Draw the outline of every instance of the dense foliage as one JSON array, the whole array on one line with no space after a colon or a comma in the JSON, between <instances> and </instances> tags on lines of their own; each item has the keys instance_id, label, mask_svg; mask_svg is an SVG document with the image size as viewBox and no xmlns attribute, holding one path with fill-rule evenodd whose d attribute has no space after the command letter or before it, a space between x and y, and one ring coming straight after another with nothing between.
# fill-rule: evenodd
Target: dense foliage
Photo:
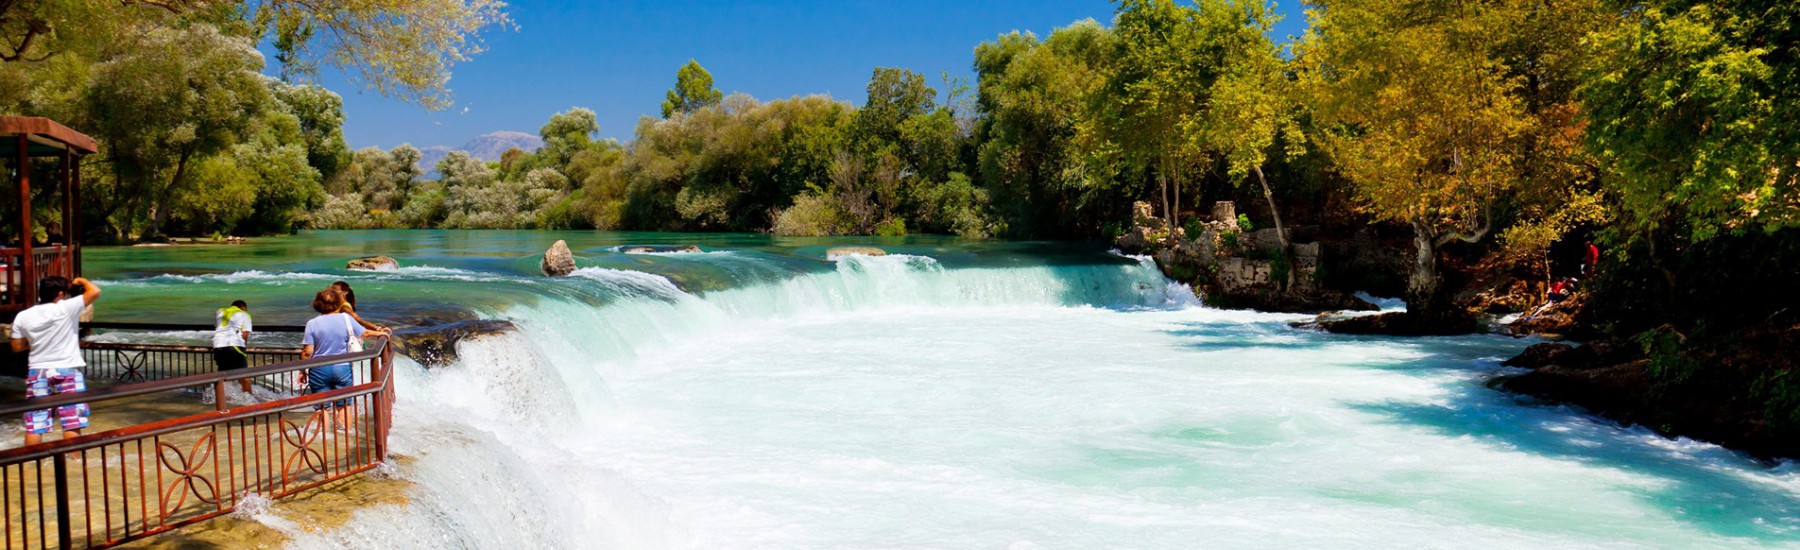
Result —
<instances>
[{"instance_id":1,"label":"dense foliage","mask_svg":"<svg viewBox=\"0 0 1800 550\"><path fill-rule=\"evenodd\" d=\"M91 242L155 239L167 234L273 233L290 231L319 216L326 203L326 184L345 176L354 159L342 135L342 100L336 93L304 82L320 64L338 67L373 90L433 108L446 106L449 68L482 50L477 36L485 28L510 25L500 2L489 0L358 0L221 2L209 0L22 0L0 2L0 114L49 117L97 138L102 150L82 163L84 233ZM39 222L60 218L60 200L33 200ZM275 50L283 78L269 78L259 43ZM52 170L53 160L34 164L37 169Z\"/></svg>"}]
</instances>

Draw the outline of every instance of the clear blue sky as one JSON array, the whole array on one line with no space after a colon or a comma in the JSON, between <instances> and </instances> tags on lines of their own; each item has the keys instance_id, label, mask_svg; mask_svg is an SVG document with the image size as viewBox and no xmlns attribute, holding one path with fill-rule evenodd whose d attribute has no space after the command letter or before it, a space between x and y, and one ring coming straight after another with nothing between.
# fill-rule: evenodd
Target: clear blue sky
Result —
<instances>
[{"instance_id":1,"label":"clear blue sky","mask_svg":"<svg viewBox=\"0 0 1800 550\"><path fill-rule=\"evenodd\" d=\"M972 51L977 44L1014 29L1044 34L1087 17L1110 25L1115 5L1106 0L885 1L825 0L768 1L684 0L577 1L515 0L508 10L519 28L486 34L487 52L453 70L454 107L435 113L360 89L331 74L322 75L322 83L345 96L345 134L352 147L456 145L496 129L534 133L551 114L579 105L596 111L603 136L629 140L639 116L658 115L664 91L672 86L676 69L692 57L713 73L717 87L726 93L741 92L763 99L820 93L861 104L872 68L879 66L903 67L925 74L938 89L941 71L972 79ZM1277 5L1287 15L1274 32L1278 40L1303 32L1304 16L1298 0Z\"/></svg>"}]
</instances>

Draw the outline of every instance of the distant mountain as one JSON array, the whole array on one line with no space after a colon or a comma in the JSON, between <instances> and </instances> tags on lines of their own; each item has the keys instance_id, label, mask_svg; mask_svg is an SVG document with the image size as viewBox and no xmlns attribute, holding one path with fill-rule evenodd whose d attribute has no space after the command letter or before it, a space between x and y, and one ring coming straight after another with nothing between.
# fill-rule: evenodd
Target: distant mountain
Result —
<instances>
[{"instance_id":1,"label":"distant mountain","mask_svg":"<svg viewBox=\"0 0 1800 550\"><path fill-rule=\"evenodd\" d=\"M435 168L439 161L455 151L463 151L476 158L488 161L498 161L504 152L515 147L527 152L535 151L543 145L543 141L536 135L514 131L496 131L475 138L457 147L435 146L420 148L422 154L419 166L428 179L437 177Z\"/></svg>"}]
</instances>

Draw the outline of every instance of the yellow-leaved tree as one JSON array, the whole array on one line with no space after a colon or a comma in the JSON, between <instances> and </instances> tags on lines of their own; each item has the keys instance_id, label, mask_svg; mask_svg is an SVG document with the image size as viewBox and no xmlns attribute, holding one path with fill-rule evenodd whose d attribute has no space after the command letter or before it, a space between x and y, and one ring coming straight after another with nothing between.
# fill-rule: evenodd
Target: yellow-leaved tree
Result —
<instances>
[{"instance_id":1,"label":"yellow-leaved tree","mask_svg":"<svg viewBox=\"0 0 1800 550\"><path fill-rule=\"evenodd\" d=\"M1313 103L1318 142L1352 186L1361 207L1375 219L1408 224L1414 231L1416 256L1408 281L1407 303L1411 314L1428 317L1446 314L1453 310L1442 288L1438 266L1439 248L1454 241L1478 242L1491 231L1495 203L1504 199L1517 183L1521 150L1517 142L1533 125L1518 94L1521 82L1489 53L1505 18L1476 4L1374 0L1319 0L1309 12L1313 23L1297 52L1302 81Z\"/></svg>"}]
</instances>

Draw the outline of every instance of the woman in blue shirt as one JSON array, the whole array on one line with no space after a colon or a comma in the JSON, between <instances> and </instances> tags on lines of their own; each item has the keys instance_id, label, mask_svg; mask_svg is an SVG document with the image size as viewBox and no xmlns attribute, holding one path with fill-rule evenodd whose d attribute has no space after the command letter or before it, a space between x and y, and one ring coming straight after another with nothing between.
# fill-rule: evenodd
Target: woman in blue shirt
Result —
<instances>
[{"instance_id":1,"label":"woman in blue shirt","mask_svg":"<svg viewBox=\"0 0 1800 550\"><path fill-rule=\"evenodd\" d=\"M321 314L306 323L301 355L303 359L344 355L361 350L352 350L352 339L359 348L361 339L369 333L348 314L340 313L343 302L343 296L332 288L318 293L312 303L313 309ZM307 383L310 393L320 393L355 385L354 369L349 362L316 367L303 372L303 381ZM337 409L334 420L341 425L347 425L345 400L330 404Z\"/></svg>"}]
</instances>

